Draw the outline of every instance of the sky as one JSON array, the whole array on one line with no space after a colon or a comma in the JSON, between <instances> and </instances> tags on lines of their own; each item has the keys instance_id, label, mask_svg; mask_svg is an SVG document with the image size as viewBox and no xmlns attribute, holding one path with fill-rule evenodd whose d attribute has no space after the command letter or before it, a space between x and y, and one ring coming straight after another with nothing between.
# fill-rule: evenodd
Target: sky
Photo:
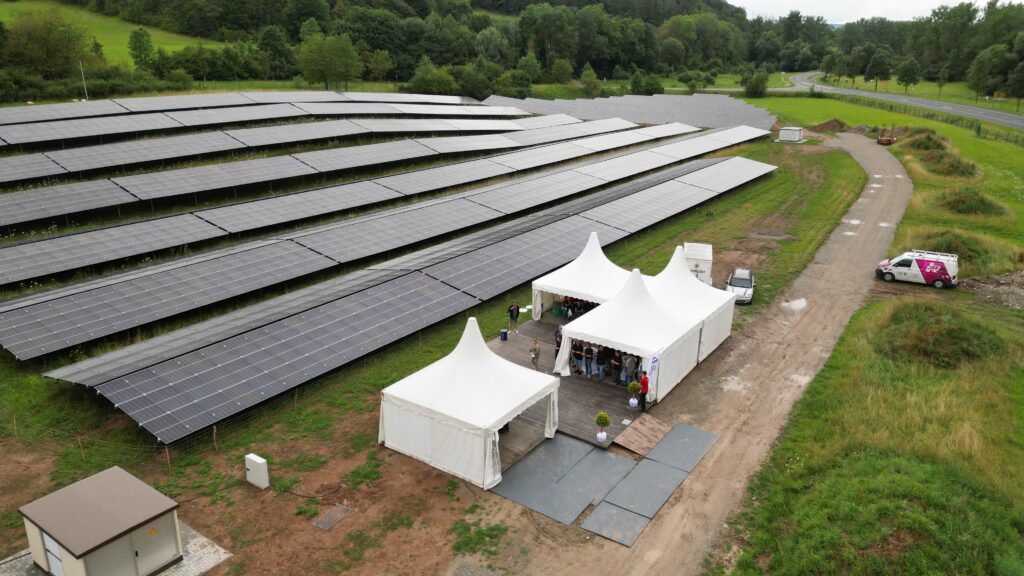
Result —
<instances>
[{"instance_id":1,"label":"sky","mask_svg":"<svg viewBox=\"0 0 1024 576\"><path fill-rule=\"evenodd\" d=\"M929 14L932 9L944 4L951 5L958 3L963 0L832 0L828 1L814 0L728 0L732 4L745 8L749 18L760 16L780 17L792 10L798 10L805 15L822 16L831 24L841 24L875 16L883 16L891 20L908 20Z\"/></svg>"}]
</instances>

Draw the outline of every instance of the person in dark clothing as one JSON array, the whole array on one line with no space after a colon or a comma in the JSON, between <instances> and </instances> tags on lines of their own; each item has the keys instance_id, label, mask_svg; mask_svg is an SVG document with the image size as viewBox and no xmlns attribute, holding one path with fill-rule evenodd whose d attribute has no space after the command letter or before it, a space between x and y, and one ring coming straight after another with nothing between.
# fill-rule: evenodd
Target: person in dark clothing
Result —
<instances>
[{"instance_id":1,"label":"person in dark clothing","mask_svg":"<svg viewBox=\"0 0 1024 576\"><path fill-rule=\"evenodd\" d=\"M583 350L582 343L574 340L572 344L572 357L575 368L574 372L577 374L582 374L583 358Z\"/></svg>"},{"instance_id":2,"label":"person in dark clothing","mask_svg":"<svg viewBox=\"0 0 1024 576\"><path fill-rule=\"evenodd\" d=\"M509 332L514 332L518 335L518 320L520 312L518 304L515 302L513 302L508 309L509 321Z\"/></svg>"},{"instance_id":3,"label":"person in dark clothing","mask_svg":"<svg viewBox=\"0 0 1024 576\"><path fill-rule=\"evenodd\" d=\"M555 331L555 343L556 355L561 346L563 337L562 336L562 325L559 325Z\"/></svg>"},{"instance_id":4,"label":"person in dark clothing","mask_svg":"<svg viewBox=\"0 0 1024 576\"><path fill-rule=\"evenodd\" d=\"M599 346L596 353L595 360L597 373L599 382L603 382L605 375L605 371L608 360L608 349L602 346Z\"/></svg>"},{"instance_id":5,"label":"person in dark clothing","mask_svg":"<svg viewBox=\"0 0 1024 576\"><path fill-rule=\"evenodd\" d=\"M585 372L586 377L589 378L591 377L594 371L593 366L594 355L594 351L591 345L587 343L584 348L583 353Z\"/></svg>"},{"instance_id":6,"label":"person in dark clothing","mask_svg":"<svg viewBox=\"0 0 1024 576\"><path fill-rule=\"evenodd\" d=\"M640 395L639 399L641 412L647 412L647 395L649 391L649 380L646 371L642 371L642 376L639 382L640 386Z\"/></svg>"},{"instance_id":7,"label":"person in dark clothing","mask_svg":"<svg viewBox=\"0 0 1024 576\"><path fill-rule=\"evenodd\" d=\"M610 373L614 382L619 384L622 367L622 360L621 353L616 350L612 355L610 361Z\"/></svg>"}]
</instances>

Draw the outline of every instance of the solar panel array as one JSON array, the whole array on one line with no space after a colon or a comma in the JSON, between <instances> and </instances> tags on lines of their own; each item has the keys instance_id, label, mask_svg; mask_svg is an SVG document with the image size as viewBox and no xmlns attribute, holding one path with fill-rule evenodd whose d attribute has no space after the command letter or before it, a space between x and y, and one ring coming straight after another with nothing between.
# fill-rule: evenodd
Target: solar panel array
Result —
<instances>
[{"instance_id":1,"label":"solar panel array","mask_svg":"<svg viewBox=\"0 0 1024 576\"><path fill-rule=\"evenodd\" d=\"M182 124L164 114L157 113L125 116L113 116L24 124L17 124L0 126L0 137L9 144L30 144L53 141L58 141L154 131L181 128Z\"/></svg>"},{"instance_id":2,"label":"solar panel array","mask_svg":"<svg viewBox=\"0 0 1024 576\"><path fill-rule=\"evenodd\" d=\"M584 119L596 119L617 117L644 124L661 124L677 122L704 128L716 128L741 124L768 130L775 124L776 118L765 110L725 95L710 94L678 95L659 94L652 96L639 96L633 95L603 98L566 100L517 99L493 95L483 102L489 105L517 107L534 113L547 114L565 114Z\"/></svg>"},{"instance_id":3,"label":"solar panel array","mask_svg":"<svg viewBox=\"0 0 1024 576\"><path fill-rule=\"evenodd\" d=\"M63 167L44 155L40 154L32 154L28 155L0 157L0 184L17 182L25 180L29 180L58 175L66 174L68 172Z\"/></svg>"},{"instance_id":4,"label":"solar panel array","mask_svg":"<svg viewBox=\"0 0 1024 576\"><path fill-rule=\"evenodd\" d=\"M291 156L273 157L227 163L206 165L198 167L112 178L111 181L141 200L147 200L243 186L256 183L270 183L299 177L319 174L319 172Z\"/></svg>"},{"instance_id":5,"label":"solar panel array","mask_svg":"<svg viewBox=\"0 0 1024 576\"><path fill-rule=\"evenodd\" d=\"M97 359L49 373L51 377L86 381L163 442L172 442L435 323L476 305L481 299L496 295L570 260L582 247L591 231L597 230L604 244L628 233L575 215L548 223L531 216L523 219L538 222L534 228L512 237L495 236L489 244L429 266L422 272L411 272L348 295L336 295L334 299L309 308L289 307L290 315L277 317L267 308L256 304L250 314L270 322L263 324L245 321L247 309L236 311L230 321L244 331L218 331L210 321L200 327L200 335L215 331L221 339L200 336L192 346L189 328L163 336L155 349L144 350L145 343L120 351L106 363ZM278 305L287 303L288 295L278 298ZM367 272L387 273L387 269L375 269ZM310 287L299 298L310 296ZM303 302L313 306L316 298Z\"/></svg>"},{"instance_id":6,"label":"solar panel array","mask_svg":"<svg viewBox=\"0 0 1024 576\"><path fill-rule=\"evenodd\" d=\"M243 149L245 145L226 134L219 132L211 132L159 138L146 139L46 152L43 156L49 158L70 172L79 172L107 168L114 168L154 162L159 162ZM14 159L30 157L35 155L10 157Z\"/></svg>"},{"instance_id":7,"label":"solar panel array","mask_svg":"<svg viewBox=\"0 0 1024 576\"><path fill-rule=\"evenodd\" d=\"M0 194L0 226L4 226L73 213L134 202L137 198L109 180L97 180L40 188L14 193Z\"/></svg>"},{"instance_id":8,"label":"solar panel array","mask_svg":"<svg viewBox=\"0 0 1024 576\"><path fill-rule=\"evenodd\" d=\"M222 233L237 232L288 222L295 218L306 218L334 211L380 201L385 195L378 189L358 191L352 188L344 190L356 193L343 196L314 191L226 206L208 211L198 211L195 215L214 224L225 224L216 228ZM13 282L146 253L154 250L197 242L211 238L207 230L178 231L156 248L153 242L141 243L135 246L104 246L102 239L123 226L76 234L81 244L92 246L94 250L88 259L68 259L40 262L36 267L24 262L8 270L5 259L11 254L17 255L22 252L43 255L66 242L61 238L40 240L14 249L0 248L0 283ZM371 180L373 184L404 195L417 194L471 183L516 171L492 159L482 159L405 173ZM655 153L663 146L591 164L576 170L582 176L575 183L550 186L543 182L539 186L543 191L525 197L542 202L556 201L589 187L588 180L598 179L607 182L620 179L673 163L677 159ZM165 193L190 189L186 186L214 185L207 173L212 170L229 170L231 165L223 164L187 170L192 177L180 179L185 184L175 184L175 177L163 182L164 187L157 186L144 175L134 181L118 179L118 183L140 197L156 198ZM500 192L491 192L485 201L494 206L514 207L527 205L525 199L499 199ZM558 161L558 155L547 158L548 163ZM586 144L595 137L575 141ZM248 171L241 171L237 177L244 178ZM276 156L275 161L290 158ZM725 144L716 140L721 148ZM582 145L580 150L590 150Z\"/></svg>"},{"instance_id":9,"label":"solar panel array","mask_svg":"<svg viewBox=\"0 0 1024 576\"><path fill-rule=\"evenodd\" d=\"M114 99L115 102L131 112L145 112L197 108L207 108L250 105L254 103L240 93L209 93L207 94L198 94Z\"/></svg>"},{"instance_id":10,"label":"solar panel array","mask_svg":"<svg viewBox=\"0 0 1024 576\"><path fill-rule=\"evenodd\" d=\"M164 114L183 126L192 127L220 124L260 121L301 116L308 116L306 112L288 103L256 105L220 108L214 108L168 112Z\"/></svg>"},{"instance_id":11,"label":"solar panel array","mask_svg":"<svg viewBox=\"0 0 1024 576\"><path fill-rule=\"evenodd\" d=\"M128 113L127 109L110 100L92 100L94 101L56 104L0 107L0 125L35 122L110 115Z\"/></svg>"}]
</instances>

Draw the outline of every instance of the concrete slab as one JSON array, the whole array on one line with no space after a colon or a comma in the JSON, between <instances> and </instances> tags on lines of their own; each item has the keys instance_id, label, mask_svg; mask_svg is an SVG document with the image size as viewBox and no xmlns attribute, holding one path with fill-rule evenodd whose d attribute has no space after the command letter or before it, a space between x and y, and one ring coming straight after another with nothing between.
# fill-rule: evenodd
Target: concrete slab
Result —
<instances>
[{"instance_id":1,"label":"concrete slab","mask_svg":"<svg viewBox=\"0 0 1024 576\"><path fill-rule=\"evenodd\" d=\"M645 459L614 487L604 500L621 508L652 519L658 511L687 476L685 471L651 460Z\"/></svg>"},{"instance_id":2,"label":"concrete slab","mask_svg":"<svg viewBox=\"0 0 1024 576\"><path fill-rule=\"evenodd\" d=\"M161 572L161 576L201 576L215 567L230 557L231 553L197 532L187 525L179 521L183 553L183 560ZM0 561L0 576L45 576L44 572L35 567L28 550L26 550Z\"/></svg>"},{"instance_id":3,"label":"concrete slab","mask_svg":"<svg viewBox=\"0 0 1024 576\"><path fill-rule=\"evenodd\" d=\"M328 531L352 511L352 509L344 505L339 503L328 510L315 521L312 524L321 530Z\"/></svg>"},{"instance_id":4,"label":"concrete slab","mask_svg":"<svg viewBox=\"0 0 1024 576\"><path fill-rule=\"evenodd\" d=\"M588 454L557 482L559 486L576 492L580 492L587 495L592 502L596 503L604 498L613 487L617 484L636 466L636 462L630 458L618 455L602 450L593 450Z\"/></svg>"},{"instance_id":5,"label":"concrete slab","mask_svg":"<svg viewBox=\"0 0 1024 576\"><path fill-rule=\"evenodd\" d=\"M565 525L571 525L593 501L587 493L553 482L546 478L533 477L525 472L510 479L503 474L503 480L491 491ZM518 464L511 469L517 468Z\"/></svg>"},{"instance_id":6,"label":"concrete slab","mask_svg":"<svg viewBox=\"0 0 1024 576\"><path fill-rule=\"evenodd\" d=\"M691 471L706 453L717 438L715 434L683 424L678 424L647 454L647 458L676 468L687 472Z\"/></svg>"},{"instance_id":7,"label":"concrete slab","mask_svg":"<svg viewBox=\"0 0 1024 576\"><path fill-rule=\"evenodd\" d=\"M518 463L503 474L502 484L511 476L526 474L536 478L542 478L552 482L557 482L562 477L594 449L592 445L556 432L554 437L543 442Z\"/></svg>"},{"instance_id":8,"label":"concrete slab","mask_svg":"<svg viewBox=\"0 0 1024 576\"><path fill-rule=\"evenodd\" d=\"M650 519L606 502L602 502L588 517L582 524L582 528L628 547L632 546L650 521Z\"/></svg>"}]
</instances>

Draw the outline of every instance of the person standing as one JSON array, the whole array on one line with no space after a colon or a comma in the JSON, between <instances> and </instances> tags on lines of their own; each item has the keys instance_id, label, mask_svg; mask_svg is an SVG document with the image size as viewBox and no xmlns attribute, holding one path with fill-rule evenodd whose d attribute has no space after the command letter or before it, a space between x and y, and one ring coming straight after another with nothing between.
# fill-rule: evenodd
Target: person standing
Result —
<instances>
[{"instance_id":1,"label":"person standing","mask_svg":"<svg viewBox=\"0 0 1024 576\"><path fill-rule=\"evenodd\" d=\"M621 381L626 384L634 379L636 366L636 361L635 356L627 354L624 359L624 369L621 377Z\"/></svg>"},{"instance_id":2,"label":"person standing","mask_svg":"<svg viewBox=\"0 0 1024 576\"><path fill-rule=\"evenodd\" d=\"M617 350L612 355L610 361L610 371L613 383L620 382L621 379L622 363L621 353Z\"/></svg>"},{"instance_id":3,"label":"person standing","mask_svg":"<svg viewBox=\"0 0 1024 576\"><path fill-rule=\"evenodd\" d=\"M604 381L606 365L608 360L608 349L602 346L599 346L596 352L595 360L597 368L598 377L599 383Z\"/></svg>"},{"instance_id":4,"label":"person standing","mask_svg":"<svg viewBox=\"0 0 1024 576\"><path fill-rule=\"evenodd\" d=\"M509 323L509 332L514 332L518 335L518 329L519 307L517 303L513 302L508 309Z\"/></svg>"},{"instance_id":5,"label":"person standing","mask_svg":"<svg viewBox=\"0 0 1024 576\"><path fill-rule=\"evenodd\" d=\"M649 380L646 371L642 371L642 375L639 383L640 385L640 397L639 399L641 412L647 412L647 395L649 391Z\"/></svg>"},{"instance_id":6,"label":"person standing","mask_svg":"<svg viewBox=\"0 0 1024 576\"><path fill-rule=\"evenodd\" d=\"M577 375L582 373L583 359L583 350L581 342L573 340L571 349L572 351L573 364L575 368L575 372Z\"/></svg>"},{"instance_id":7,"label":"person standing","mask_svg":"<svg viewBox=\"0 0 1024 576\"><path fill-rule=\"evenodd\" d=\"M531 359L532 365L534 370L539 370L538 366L539 354L539 343L537 339L534 339L532 345L530 349Z\"/></svg>"},{"instance_id":8,"label":"person standing","mask_svg":"<svg viewBox=\"0 0 1024 576\"><path fill-rule=\"evenodd\" d=\"M593 359L594 361L594 351L590 343L586 343L583 353L585 370L586 377L590 378L594 372Z\"/></svg>"}]
</instances>

